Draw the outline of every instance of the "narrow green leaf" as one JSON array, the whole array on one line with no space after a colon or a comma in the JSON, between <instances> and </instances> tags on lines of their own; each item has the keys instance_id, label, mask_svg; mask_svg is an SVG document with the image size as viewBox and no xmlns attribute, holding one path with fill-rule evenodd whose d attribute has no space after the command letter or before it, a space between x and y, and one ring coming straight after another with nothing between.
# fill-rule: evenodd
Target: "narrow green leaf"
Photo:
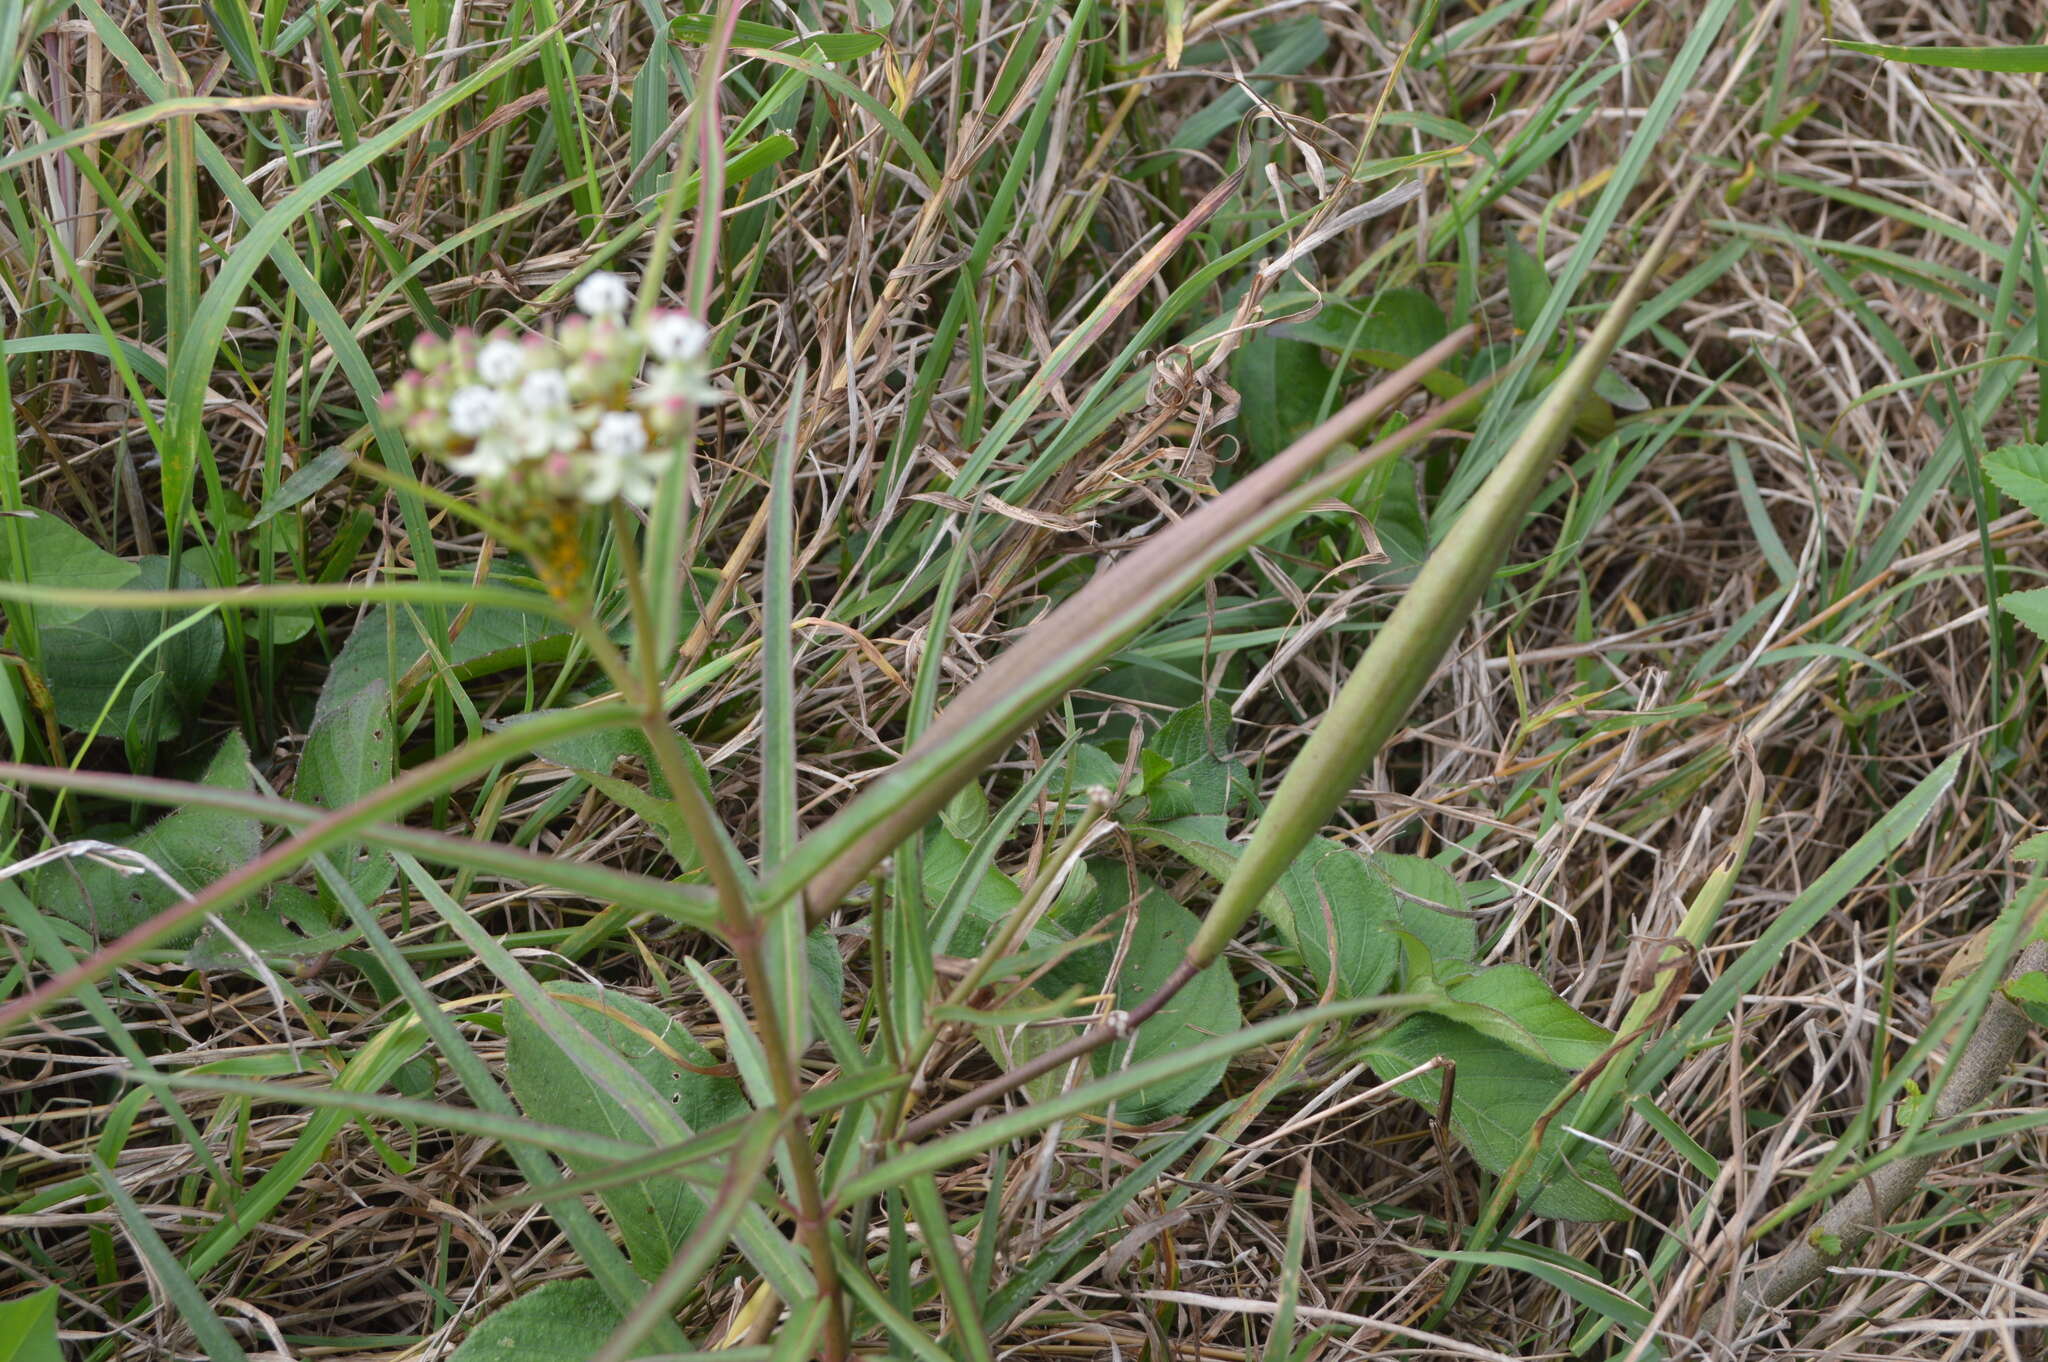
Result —
<instances>
[{"instance_id":1,"label":"narrow green leaf","mask_svg":"<svg viewBox=\"0 0 2048 1362\"><path fill-rule=\"evenodd\" d=\"M886 37L879 33L833 34L828 33L800 34L792 30L744 19L733 26L732 45L735 49L767 49L790 48L799 52L810 51L823 61L840 62L855 60L885 46ZM680 41L701 44L711 41L715 15L707 13L681 15L670 22L670 33Z\"/></svg>"},{"instance_id":2,"label":"narrow green leaf","mask_svg":"<svg viewBox=\"0 0 2048 1362\"><path fill-rule=\"evenodd\" d=\"M1686 1052L1686 1048L1720 1024L1744 994L1752 992L1790 946L1805 935L1913 835L1946 795L1968 749L1956 751L1895 804L1860 838L1775 917L1763 934L1715 979L1659 1041L1645 1053L1629 1083L1634 1092L1651 1092Z\"/></svg>"},{"instance_id":3,"label":"narrow green leaf","mask_svg":"<svg viewBox=\"0 0 2048 1362\"><path fill-rule=\"evenodd\" d=\"M95 1155L92 1174L113 1207L138 1257L148 1266L153 1285L160 1290L182 1323L190 1330L212 1362L246 1362L246 1356L193 1279L193 1269L166 1245L142 1210L116 1176Z\"/></svg>"},{"instance_id":4,"label":"narrow green leaf","mask_svg":"<svg viewBox=\"0 0 2048 1362\"><path fill-rule=\"evenodd\" d=\"M1493 1266L1524 1272L1559 1290L1581 1305L1610 1320L1638 1329L1646 1327L1653 1318L1647 1307L1600 1281L1589 1268L1577 1271L1528 1253L1505 1251L1439 1250L1423 1247L1416 1250L1430 1257L1479 1266Z\"/></svg>"},{"instance_id":5,"label":"narrow green leaf","mask_svg":"<svg viewBox=\"0 0 2048 1362\"><path fill-rule=\"evenodd\" d=\"M277 516L306 502L329 486L348 465L354 456L354 451L344 446L327 450L299 467L270 496L266 497L245 529L254 530Z\"/></svg>"},{"instance_id":6,"label":"narrow green leaf","mask_svg":"<svg viewBox=\"0 0 2048 1362\"><path fill-rule=\"evenodd\" d=\"M1834 44L1847 50L1905 64L1993 72L2035 74L2048 72L2048 46L2031 45L1968 47L1917 46L1911 47L1834 39Z\"/></svg>"},{"instance_id":7,"label":"narrow green leaf","mask_svg":"<svg viewBox=\"0 0 2048 1362\"><path fill-rule=\"evenodd\" d=\"M1157 1186L1159 1179L1234 1110L1237 1104L1225 1102L1191 1122L1186 1129L1162 1137L1139 1164L1118 1176L1109 1187L1092 1191L1086 1204L1050 1243L1034 1252L990 1298L984 1313L990 1329L1000 1329L1038 1298L1046 1285L1062 1274L1086 1245L1118 1223L1126 1206L1139 1195ZM987 1237L994 1231L985 1221L980 1234Z\"/></svg>"}]
</instances>

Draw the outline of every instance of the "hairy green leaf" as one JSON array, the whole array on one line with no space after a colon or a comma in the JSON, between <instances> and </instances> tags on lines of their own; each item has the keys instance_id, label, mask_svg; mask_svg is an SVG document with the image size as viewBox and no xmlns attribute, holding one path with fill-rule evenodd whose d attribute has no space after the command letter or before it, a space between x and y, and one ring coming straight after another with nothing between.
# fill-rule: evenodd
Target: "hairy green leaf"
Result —
<instances>
[{"instance_id":1,"label":"hairy green leaf","mask_svg":"<svg viewBox=\"0 0 2048 1362\"><path fill-rule=\"evenodd\" d=\"M1138 876L1136 905L1129 905L1131 878L1121 862L1106 860L1087 863L1097 891L1087 902L1063 906L1056 912L1059 924L1077 932L1094 928L1107 917L1108 943L1080 949L1049 970L1046 977L1057 987L1079 986L1092 993L1114 989L1116 1009L1130 1009L1151 996L1179 964L1200 923L1194 915L1150 881ZM1095 1070L1099 1075L1239 1028L1242 1024L1235 982L1224 962L1216 962L1197 975L1162 1010L1144 1023L1132 1038L1095 1052ZM1116 1115L1123 1121L1148 1122L1181 1113L1205 1097L1221 1078L1227 1062L1219 1059L1210 1065L1166 1079L1119 1100Z\"/></svg>"},{"instance_id":2,"label":"hairy green leaf","mask_svg":"<svg viewBox=\"0 0 2048 1362\"><path fill-rule=\"evenodd\" d=\"M570 1015L601 1043L614 1051L672 1105L681 1123L694 1132L746 1114L749 1108L736 1081L695 1071L714 1067L718 1062L680 1023L651 1005L617 991L586 983L547 984L546 993L571 1008ZM525 1006L514 1004L507 1009L507 1076L521 1107L536 1120L636 1143L653 1143L651 1137ZM635 1268L651 1279L667 1265L703 1212L703 1200L675 1177L663 1177L605 1191L603 1199L619 1229ZM605 1160L568 1158L569 1165L581 1174L602 1171Z\"/></svg>"},{"instance_id":3,"label":"hairy green leaf","mask_svg":"<svg viewBox=\"0 0 2048 1362\"><path fill-rule=\"evenodd\" d=\"M462 1344L449 1357L449 1362L586 1362L601 1350L624 1319L624 1314L594 1279L549 1281L494 1311L476 1324Z\"/></svg>"},{"instance_id":4,"label":"hairy green leaf","mask_svg":"<svg viewBox=\"0 0 2048 1362\"><path fill-rule=\"evenodd\" d=\"M1375 1071L1385 1080L1441 1056L1456 1065L1450 1119L1453 1130L1484 1168L1503 1173L1525 1147L1539 1119L1570 1079L1564 1071L1533 1060L1506 1043L1441 1017L1424 1014L1411 1017L1375 1039L1368 1055ZM1620 1194L1620 1186L1602 1150L1578 1141L1570 1156L1559 1165L1559 1175L1536 1196L1533 1209L1539 1215L1574 1221L1610 1221L1624 1218L1624 1209L1606 1193ZM1439 1107L1443 1086L1441 1073L1431 1071L1400 1084L1398 1091L1434 1112ZM1574 1099L1544 1133L1544 1146L1563 1140L1577 1103Z\"/></svg>"},{"instance_id":5,"label":"hairy green leaf","mask_svg":"<svg viewBox=\"0 0 2048 1362\"><path fill-rule=\"evenodd\" d=\"M246 815L197 806L172 812L138 835L118 843L154 864L178 884L176 889L147 869L127 875L109 865L74 857L48 865L35 872L29 893L38 908L84 927L103 938L120 935L256 858L261 844L260 824ZM222 742L202 774L200 783L245 792L254 788L247 770L249 750L238 732Z\"/></svg>"}]
</instances>

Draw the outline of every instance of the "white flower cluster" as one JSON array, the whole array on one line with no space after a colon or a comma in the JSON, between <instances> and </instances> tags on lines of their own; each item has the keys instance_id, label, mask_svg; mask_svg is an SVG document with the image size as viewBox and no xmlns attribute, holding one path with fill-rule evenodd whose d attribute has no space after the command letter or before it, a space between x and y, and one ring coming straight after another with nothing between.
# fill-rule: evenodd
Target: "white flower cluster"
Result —
<instances>
[{"instance_id":1,"label":"white flower cluster","mask_svg":"<svg viewBox=\"0 0 2048 1362\"><path fill-rule=\"evenodd\" d=\"M580 283L574 297L581 315L565 321L553 334L479 337L465 328L446 340L423 336L412 348L413 368L384 396L384 410L400 422L408 441L493 495L527 504L577 501L596 505L621 497L640 505L649 504L690 409L723 398L710 381L705 356L710 333L703 321L677 310L655 311L640 327L628 324L629 290L619 275L595 272Z\"/></svg>"}]
</instances>

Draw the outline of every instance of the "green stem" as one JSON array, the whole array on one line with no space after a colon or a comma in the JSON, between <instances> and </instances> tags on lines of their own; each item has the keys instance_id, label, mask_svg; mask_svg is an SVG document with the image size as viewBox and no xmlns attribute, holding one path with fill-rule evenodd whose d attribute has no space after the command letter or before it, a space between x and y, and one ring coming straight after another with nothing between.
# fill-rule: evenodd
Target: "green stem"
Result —
<instances>
[{"instance_id":1,"label":"green stem","mask_svg":"<svg viewBox=\"0 0 2048 1362\"><path fill-rule=\"evenodd\" d=\"M634 558L632 527L618 506L614 507L617 542L634 620L642 635L636 648L639 671L629 664L581 601L569 605L573 626L590 644L592 652L640 716L640 728L717 894L721 936L737 961L749 995L754 999L753 1025L766 1060L776 1105L791 1115L783 1134L797 1205L797 1233L809 1258L820 1297L827 1309L822 1351L828 1362L843 1362L850 1346L830 1222L818 1178L808 1123L798 1110L802 1080L772 992L773 977L763 957L761 925L752 905L751 878L721 826L705 792L700 789L668 716L659 679L656 647L647 635L652 619Z\"/></svg>"}]
</instances>

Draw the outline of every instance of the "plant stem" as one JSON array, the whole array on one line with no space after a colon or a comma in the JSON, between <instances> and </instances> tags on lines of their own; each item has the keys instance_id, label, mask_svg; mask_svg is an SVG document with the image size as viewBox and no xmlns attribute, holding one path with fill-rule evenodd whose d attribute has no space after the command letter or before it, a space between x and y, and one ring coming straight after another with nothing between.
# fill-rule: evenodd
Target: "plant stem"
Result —
<instances>
[{"instance_id":1,"label":"plant stem","mask_svg":"<svg viewBox=\"0 0 2048 1362\"><path fill-rule=\"evenodd\" d=\"M753 1007L753 1026L766 1060L776 1106L790 1116L783 1134L797 1206L796 1230L809 1258L826 1317L821 1350L827 1362L845 1362L850 1344L831 1231L806 1122L799 1109L801 1078L772 993L772 975L763 958L760 921L753 909L747 870L727 838L704 791L700 789L666 711L647 622L652 619L632 548L633 526L615 504L615 530L633 618L640 629L637 672L617 650L582 600L566 603L574 627L590 641L593 653L640 716L640 728L717 893L720 935L737 962Z\"/></svg>"}]
</instances>

